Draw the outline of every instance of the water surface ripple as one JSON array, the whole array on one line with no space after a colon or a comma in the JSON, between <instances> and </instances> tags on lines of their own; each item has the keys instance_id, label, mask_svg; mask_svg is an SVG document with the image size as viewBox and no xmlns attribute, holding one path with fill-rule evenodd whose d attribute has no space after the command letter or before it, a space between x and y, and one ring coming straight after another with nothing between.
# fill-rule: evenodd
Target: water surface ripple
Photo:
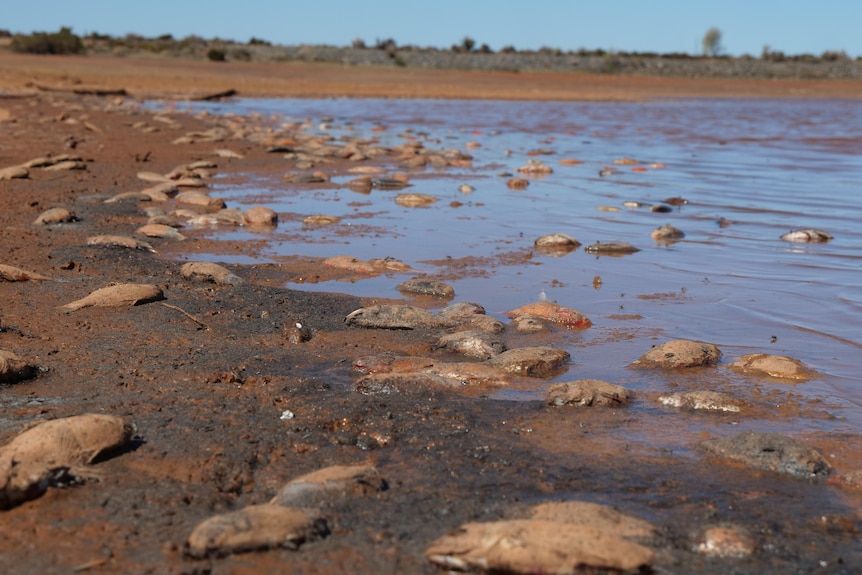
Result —
<instances>
[{"instance_id":1,"label":"water surface ripple","mask_svg":"<svg viewBox=\"0 0 862 575\"><path fill-rule=\"evenodd\" d=\"M818 100L693 100L640 103L570 103L426 100L286 99L195 105L212 113L259 114L272 123L309 118L316 133L367 138L375 126L385 125L387 130L373 133L383 145L401 145L407 131L431 149L466 149L467 142L475 142L473 167L414 175L412 191L434 195L440 200L427 208L404 208L393 203L395 192L375 190L367 197L345 189L298 191L285 184L216 187L214 193L234 205L259 203L262 196L275 211L302 214L325 213L348 217L345 221L370 226L369 231L340 236L329 229L304 229L300 222L283 222L268 240L260 260L275 261L280 255L380 257L393 256L430 275L440 271L432 260L478 257L490 264L452 282L458 301L477 301L495 315L535 300L540 293L591 316L595 327L565 339L575 361L563 379L597 377L648 390L653 381L625 367L653 344L681 337L719 344L728 360L745 353L774 353L797 357L826 376L792 389L836 416L833 429L858 429L862 423L862 167L862 102ZM549 232L569 233L585 245L598 241L626 241L642 250L623 258L595 257L580 249L558 258L532 252L533 240ZM411 276L393 275L347 283L325 283L290 287L399 298L395 285ZM541 148L554 154L537 156L555 171L521 191L508 190L501 172L513 172ZM813 227L833 234L834 240L825 244L793 244L778 239L785 231ZM666 222L685 231L685 240L668 246L654 243L649 232ZM653 213L648 208L676 195L689 201L669 213ZM217 231L218 237L232 241L262 238L245 230ZM612 163L622 157L635 158L646 171ZM511 265L505 254L531 254ZM732 379L728 385L753 385L750 378ZM560 165L561 157L582 160L581 165ZM471 195L457 191L461 183L477 188ZM614 165L616 173L600 178L599 170ZM643 202L646 207L626 208L625 201ZM617 212L598 211L599 205L620 208ZM286 239L301 234L303 243Z\"/></svg>"}]
</instances>

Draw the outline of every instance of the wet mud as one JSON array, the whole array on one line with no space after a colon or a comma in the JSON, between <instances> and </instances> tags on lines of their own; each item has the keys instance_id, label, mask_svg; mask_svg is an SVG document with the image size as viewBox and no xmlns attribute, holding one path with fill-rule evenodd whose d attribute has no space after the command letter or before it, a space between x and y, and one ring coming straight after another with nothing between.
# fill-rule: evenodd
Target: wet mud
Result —
<instances>
[{"instance_id":1,"label":"wet mud","mask_svg":"<svg viewBox=\"0 0 862 575\"><path fill-rule=\"evenodd\" d=\"M91 236L129 235L146 221L136 201L104 202L119 193L147 187L136 175L140 170L166 174L177 165L212 156L215 143L204 141L179 147L170 142L184 133L211 129L207 118L178 113L158 132L134 127L159 123L135 102L53 94L0 100L15 121L0 126L13 142L0 148L2 166L75 149L87 169L56 172L32 170L28 178L0 182L3 264L45 275L51 280L1 282L0 346L36 365L36 378L0 387L0 444L9 444L28 424L86 413L111 414L135 426L129 445L90 462L93 478L48 488L43 495L0 513L0 571L23 574L77 572L98 573L439 573L424 555L431 544L464 523L517 519L539 503L576 500L608 505L654 524L652 571L659 573L851 573L862 569L859 528L862 493L853 482L789 476L732 462L700 447L704 441L732 433L741 420L739 412L704 413L663 406L651 392L636 392L625 405L549 405L535 385L467 392L423 385L401 387L398 393L367 395L354 391L356 358L385 354L460 360L437 343L447 328L432 324L409 329L363 328L344 320L360 308L398 302L284 287L326 277L352 280L356 272L324 267L321 258L294 257L267 264L236 263L256 251L255 242L224 242L191 235L186 243L151 237L155 252L87 243ZM290 480L332 465L374 464L387 488L325 508L327 531L294 549L280 548L220 556L187 547L194 529L209 518L271 501ZM709 387L732 392L756 405L748 416L765 421L826 421L830 406L813 403L789 390L758 383L744 389L713 365L630 376L675 392ZM815 426L796 437L825 454L837 479L862 468L862 437ZM285 166L254 141L240 140L230 144L244 159L218 159L222 181L281 174ZM68 314L57 308L113 283L155 286L162 294L136 305L83 308ZM491 258L443 259L438 279L484 274L489 267L530 265L531 253L514 248ZM645 354L660 337L636 326L607 331L576 347L575 365L602 358L601 344L637 340ZM739 558L698 553L708 529L724 527L743 531L753 540L753 551ZM180 271L198 252L221 255L223 268L243 281L208 282ZM508 347L551 346L565 338L586 337L552 325L548 331L531 334L504 333ZM36 226L31 222L54 206L73 210L78 221ZM623 363L619 351L610 350L603 361ZM332 167L346 177L350 165L344 159ZM307 332L297 338L291 328L299 323ZM418 299L414 302L433 309L440 303Z\"/></svg>"}]
</instances>

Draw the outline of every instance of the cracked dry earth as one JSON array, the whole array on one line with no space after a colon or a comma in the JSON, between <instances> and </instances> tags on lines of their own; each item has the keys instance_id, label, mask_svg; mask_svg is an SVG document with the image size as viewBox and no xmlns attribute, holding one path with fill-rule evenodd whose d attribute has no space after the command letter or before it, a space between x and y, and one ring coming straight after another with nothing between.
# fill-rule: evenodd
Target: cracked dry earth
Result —
<instances>
[{"instance_id":1,"label":"cracked dry earth","mask_svg":"<svg viewBox=\"0 0 862 575\"><path fill-rule=\"evenodd\" d=\"M137 172L167 173L178 165L209 158L227 183L245 173L280 174L289 168L252 139L172 145L184 133L209 130L214 119L173 113L163 122L131 100L60 94L36 94L0 100L7 119L1 124L0 167L19 165L40 156L67 154L80 157L78 169L52 171L31 167L28 178L0 181L1 263L47 276L47 280L1 282L0 347L36 365L37 377L1 387L0 443L7 444L30 423L91 413L114 415L133 427L129 442L90 461L86 477L46 487L45 494L0 512L0 570L7 573L438 573L425 552L434 542L464 524L521 518L537 503L582 500L609 506L655 525L649 544L655 558L639 571L662 573L851 573L861 568L856 493L826 483L752 470L695 452L677 454L634 440L639 431L665 425L665 434L684 431L647 410L627 411L625 407L567 408L532 402L490 400L486 395L418 385L380 396L356 393L351 365L356 358L384 354L454 359L446 352L432 349L440 329L384 330L352 327L343 321L353 310L376 303L347 296L284 289L286 278L320 272L313 261L274 266L228 266L243 282L225 286L183 278L179 268L205 239L191 237L185 242L149 240L158 252L86 244L95 235L129 235L146 221L136 201L103 202L117 194L145 188ZM186 543L197 525L214 516L269 502L290 479L334 465L373 464L386 488L325 507L326 534L295 549L281 548L233 554L190 553ZM113 283L156 285L162 296L134 306L57 309ZM755 550L739 558L695 552L710 528L749 536ZM57 206L74 211L77 221L43 226L32 224L41 213ZM290 327L298 322L310 329L310 338L290 338ZM244 158L216 158L214 147L230 147ZM254 246L235 245L220 249L242 254Z\"/></svg>"}]
</instances>

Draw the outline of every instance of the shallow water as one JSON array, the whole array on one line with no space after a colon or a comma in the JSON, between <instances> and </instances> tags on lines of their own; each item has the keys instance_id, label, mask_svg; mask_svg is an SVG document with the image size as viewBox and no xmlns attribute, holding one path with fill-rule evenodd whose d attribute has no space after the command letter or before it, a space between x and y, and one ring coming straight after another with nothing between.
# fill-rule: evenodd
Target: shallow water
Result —
<instances>
[{"instance_id":1,"label":"shallow water","mask_svg":"<svg viewBox=\"0 0 862 575\"><path fill-rule=\"evenodd\" d=\"M429 149L458 149L474 155L473 167L411 173L412 191L436 196L439 201L426 208L404 208L393 203L397 192L374 190L368 196L345 189L298 190L288 184L250 178L247 186L214 185L213 193L234 206L264 204L285 215L331 214L343 217L340 227L309 228L286 217L271 234L219 228L210 234L225 241L266 240L258 261L276 261L283 256L396 257L423 273L445 276L449 271L439 260L469 258L454 281L456 300L480 302L493 316L537 299L540 294L589 315L595 325L587 331L566 333L562 345L572 353L572 366L557 381L593 376L652 393L665 390L668 381L626 367L655 343L681 338L717 343L728 362L741 354L762 352L793 356L825 376L796 386L750 378L723 369L712 384L716 389L755 388L766 397L794 398L812 409L802 414L805 429L858 430L862 424L862 232L857 221L862 212L862 103L853 101L800 100L694 100L641 103L576 103L335 99L331 100L250 100L193 106L211 113L261 114L263 124L309 119L309 132L352 137L379 137L381 145L400 145L406 137L419 138ZM533 251L534 239L551 232L568 233L587 245L597 241L626 241L642 251L622 257L595 257L581 248L557 258ZM392 274L349 283L286 284L293 288L403 299L395 286L413 274ZM508 189L502 172L513 172L534 156L555 170L520 192ZM789 243L778 239L785 231L815 227L835 236L826 244ZM654 243L649 232L666 222L686 232L685 240L669 245ZM678 195L689 202L669 213L652 213L648 207ZM645 172L612 162L623 157L636 158ZM760 425L779 431L796 424L787 419ZM499 397L533 396L529 390L499 393ZM561 157L582 160L581 165L560 165ZM610 177L597 175L607 165L617 169ZM458 192L461 183L477 188L470 194ZM645 207L624 208L624 201L643 202ZM680 377L680 390L697 385ZM598 211L599 205L620 208L617 212ZM528 156L535 150L553 151L550 155ZM468 141L481 146L467 150Z\"/></svg>"}]
</instances>

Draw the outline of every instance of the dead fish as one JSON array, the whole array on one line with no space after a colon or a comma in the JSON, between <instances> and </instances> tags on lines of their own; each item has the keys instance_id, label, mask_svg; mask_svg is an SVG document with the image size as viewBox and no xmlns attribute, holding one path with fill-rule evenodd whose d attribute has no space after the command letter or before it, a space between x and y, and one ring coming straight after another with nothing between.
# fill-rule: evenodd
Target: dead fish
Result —
<instances>
[{"instance_id":1,"label":"dead fish","mask_svg":"<svg viewBox=\"0 0 862 575\"><path fill-rule=\"evenodd\" d=\"M31 280L36 281L40 281L49 280L50 278L36 273L27 271L16 267L2 264L0 264L0 281L18 282Z\"/></svg>"},{"instance_id":2,"label":"dead fish","mask_svg":"<svg viewBox=\"0 0 862 575\"><path fill-rule=\"evenodd\" d=\"M600 255L622 255L635 253L641 250L625 242L597 242L586 247L584 251L588 253Z\"/></svg>"},{"instance_id":3,"label":"dead fish","mask_svg":"<svg viewBox=\"0 0 862 575\"><path fill-rule=\"evenodd\" d=\"M668 224L658 227L651 233L651 237L656 241L665 241L678 240L684 238L685 236L684 232L673 226Z\"/></svg>"},{"instance_id":4,"label":"dead fish","mask_svg":"<svg viewBox=\"0 0 862 575\"><path fill-rule=\"evenodd\" d=\"M553 173L553 169L549 166L538 161L536 161L520 167L516 169L517 172L530 175L537 175L541 176Z\"/></svg>"},{"instance_id":5,"label":"dead fish","mask_svg":"<svg viewBox=\"0 0 862 575\"><path fill-rule=\"evenodd\" d=\"M504 342L493 334L483 330L467 330L444 335L439 338L434 347L440 349L445 349L465 356L482 360L489 359L502 353L506 348Z\"/></svg>"},{"instance_id":6,"label":"dead fish","mask_svg":"<svg viewBox=\"0 0 862 575\"><path fill-rule=\"evenodd\" d=\"M207 282L212 282L221 285L240 285L244 280L227 269L217 264L209 262L188 262L180 268L181 276L186 279L190 279Z\"/></svg>"},{"instance_id":7,"label":"dead fish","mask_svg":"<svg viewBox=\"0 0 862 575\"><path fill-rule=\"evenodd\" d=\"M212 517L199 524L190 535L187 542L189 556L202 558L213 555L220 556L241 552L282 547L290 549L298 549L303 543L327 536L329 530L324 520L317 518L302 510L276 505L264 505L250 505L240 510Z\"/></svg>"},{"instance_id":8,"label":"dead fish","mask_svg":"<svg viewBox=\"0 0 862 575\"><path fill-rule=\"evenodd\" d=\"M87 239L86 245L90 246L111 247L118 247L156 252L151 244L129 237L124 236L106 235L100 235L91 237Z\"/></svg>"},{"instance_id":9,"label":"dead fish","mask_svg":"<svg viewBox=\"0 0 862 575\"><path fill-rule=\"evenodd\" d=\"M506 183L507 187L514 190L524 190L529 186L530 182L523 178L517 177L511 177Z\"/></svg>"},{"instance_id":10,"label":"dead fish","mask_svg":"<svg viewBox=\"0 0 862 575\"><path fill-rule=\"evenodd\" d=\"M164 224L152 223L143 226L137 229L136 233L146 236L181 241L186 239L186 237L173 227Z\"/></svg>"},{"instance_id":11,"label":"dead fish","mask_svg":"<svg viewBox=\"0 0 862 575\"><path fill-rule=\"evenodd\" d=\"M167 182L172 183L170 178L161 174L158 174L154 172L138 172L137 175L139 180L143 180L146 182L154 182L158 184Z\"/></svg>"},{"instance_id":12,"label":"dead fish","mask_svg":"<svg viewBox=\"0 0 862 575\"><path fill-rule=\"evenodd\" d=\"M187 191L179 193L174 200L179 204L193 205L205 208L210 211L216 211L227 208L224 200L212 197L208 194L198 191Z\"/></svg>"},{"instance_id":13,"label":"dead fish","mask_svg":"<svg viewBox=\"0 0 862 575\"><path fill-rule=\"evenodd\" d=\"M40 214L33 223L36 225L44 225L77 221L75 213L65 208L58 207L49 209Z\"/></svg>"},{"instance_id":14,"label":"dead fish","mask_svg":"<svg viewBox=\"0 0 862 575\"><path fill-rule=\"evenodd\" d=\"M162 291L158 286L150 284L115 284L97 290L85 297L60 307L67 312L72 312L88 307L112 307L133 306L165 299Z\"/></svg>"},{"instance_id":15,"label":"dead fish","mask_svg":"<svg viewBox=\"0 0 862 575\"><path fill-rule=\"evenodd\" d=\"M572 236L562 233L553 233L542 236L535 240L534 246L538 248L547 247L569 247L576 248L582 244Z\"/></svg>"},{"instance_id":16,"label":"dead fish","mask_svg":"<svg viewBox=\"0 0 862 575\"><path fill-rule=\"evenodd\" d=\"M97 475L86 467L102 453L121 447L131 439L134 427L126 424L122 418L103 414L85 414L76 416L40 422L20 434L0 449L0 508L9 509L24 502L41 496L50 486L73 483L77 480L91 478Z\"/></svg>"},{"instance_id":17,"label":"dead fish","mask_svg":"<svg viewBox=\"0 0 862 575\"><path fill-rule=\"evenodd\" d=\"M829 242L833 239L832 235L824 231L813 229L803 229L799 230L791 231L780 236L780 239L787 241L794 242L821 243Z\"/></svg>"},{"instance_id":18,"label":"dead fish","mask_svg":"<svg viewBox=\"0 0 862 575\"><path fill-rule=\"evenodd\" d=\"M660 396L657 400L664 405L689 410L717 411L726 412L739 412L740 408L744 406L744 402L738 400L729 395L724 393L704 390L690 392L669 394Z\"/></svg>"},{"instance_id":19,"label":"dead fish","mask_svg":"<svg viewBox=\"0 0 862 575\"><path fill-rule=\"evenodd\" d=\"M381 477L375 466L367 464L343 465L327 467L294 479L284 486L269 503L273 505L288 506L303 508L317 508L322 505L350 496L367 496L384 491L387 487L386 481Z\"/></svg>"},{"instance_id":20,"label":"dead fish","mask_svg":"<svg viewBox=\"0 0 862 575\"><path fill-rule=\"evenodd\" d=\"M546 399L548 404L559 406L565 405L586 406L611 406L618 407L627 403L631 395L630 391L623 387L600 380L590 379L582 379L572 382L566 382L554 384L549 388Z\"/></svg>"},{"instance_id":21,"label":"dead fish","mask_svg":"<svg viewBox=\"0 0 862 575\"><path fill-rule=\"evenodd\" d=\"M0 349L0 383L7 384L17 383L21 381L35 377L37 368L29 362L10 351Z\"/></svg>"},{"instance_id":22,"label":"dead fish","mask_svg":"<svg viewBox=\"0 0 862 575\"><path fill-rule=\"evenodd\" d=\"M366 273L370 274L378 272L378 269L370 263L351 256L336 256L325 259L321 264L324 266L360 273Z\"/></svg>"},{"instance_id":23,"label":"dead fish","mask_svg":"<svg viewBox=\"0 0 862 575\"><path fill-rule=\"evenodd\" d=\"M412 185L408 182L394 178L378 178L376 179L372 179L371 184L372 188L380 190L401 190Z\"/></svg>"},{"instance_id":24,"label":"dead fish","mask_svg":"<svg viewBox=\"0 0 862 575\"><path fill-rule=\"evenodd\" d=\"M678 197L673 197L665 199L663 203L673 206L678 206L685 205L689 203L687 199L677 196Z\"/></svg>"},{"instance_id":25,"label":"dead fish","mask_svg":"<svg viewBox=\"0 0 862 575\"><path fill-rule=\"evenodd\" d=\"M335 224L340 222L340 218L336 216L319 214L315 215L306 216L303 220L303 224L309 226L326 225L330 225Z\"/></svg>"},{"instance_id":26,"label":"dead fish","mask_svg":"<svg viewBox=\"0 0 862 575\"><path fill-rule=\"evenodd\" d=\"M729 367L745 372L751 372L776 378L798 380L803 381L819 376L817 372L807 367L799 360L785 356L766 354L748 354L740 357L740 361L732 363Z\"/></svg>"},{"instance_id":27,"label":"dead fish","mask_svg":"<svg viewBox=\"0 0 862 575\"><path fill-rule=\"evenodd\" d=\"M453 322L445 318L438 316L418 307L406 305L375 305L358 309L346 316L344 321L349 325L354 325L360 327L386 329L407 329L452 327Z\"/></svg>"},{"instance_id":28,"label":"dead fish","mask_svg":"<svg viewBox=\"0 0 862 575\"><path fill-rule=\"evenodd\" d=\"M649 548L622 538L612 529L601 529L556 521L519 519L515 520L464 524L432 543L426 551L426 556L430 562L447 569L470 572L543 573L567 574L576 572L635 571L648 567L654 561L654 552Z\"/></svg>"},{"instance_id":29,"label":"dead fish","mask_svg":"<svg viewBox=\"0 0 862 575\"><path fill-rule=\"evenodd\" d=\"M548 330L547 326L538 317L530 315L520 315L512 318L511 324L515 330L520 333L535 333Z\"/></svg>"},{"instance_id":30,"label":"dead fish","mask_svg":"<svg viewBox=\"0 0 862 575\"><path fill-rule=\"evenodd\" d=\"M412 270L412 268L399 259L389 256L382 258L375 258L368 261L368 263L378 270L385 271L403 272Z\"/></svg>"},{"instance_id":31,"label":"dead fish","mask_svg":"<svg viewBox=\"0 0 862 575\"><path fill-rule=\"evenodd\" d=\"M24 179L29 177L29 171L26 167L22 166L13 166L1 169L0 170L0 180Z\"/></svg>"},{"instance_id":32,"label":"dead fish","mask_svg":"<svg viewBox=\"0 0 862 575\"><path fill-rule=\"evenodd\" d=\"M570 358L570 354L564 350L543 346L512 349L501 353L484 362L484 365L495 367L510 373L532 377L545 377L560 369Z\"/></svg>"},{"instance_id":33,"label":"dead fish","mask_svg":"<svg viewBox=\"0 0 862 575\"><path fill-rule=\"evenodd\" d=\"M68 160L59 162L43 168L46 171L58 171L81 170L86 170L87 166L85 162L78 160Z\"/></svg>"},{"instance_id":34,"label":"dead fish","mask_svg":"<svg viewBox=\"0 0 862 575\"><path fill-rule=\"evenodd\" d=\"M541 301L528 304L512 310L504 312L506 316L513 318L526 315L532 316L544 319L551 322L574 328L587 328L591 326L591 321L583 314L575 310L550 301Z\"/></svg>"},{"instance_id":35,"label":"dead fish","mask_svg":"<svg viewBox=\"0 0 862 575\"><path fill-rule=\"evenodd\" d=\"M443 298L452 298L455 294L454 289L446 283L426 278L414 278L398 284L397 289L403 293L422 295L426 295Z\"/></svg>"},{"instance_id":36,"label":"dead fish","mask_svg":"<svg viewBox=\"0 0 862 575\"><path fill-rule=\"evenodd\" d=\"M228 149L217 149L212 152L219 157L226 158L243 159L244 157L243 155Z\"/></svg>"},{"instance_id":37,"label":"dead fish","mask_svg":"<svg viewBox=\"0 0 862 575\"><path fill-rule=\"evenodd\" d=\"M151 196L140 191L130 191L117 194L104 201L104 203L118 203L126 201L153 201Z\"/></svg>"},{"instance_id":38,"label":"dead fish","mask_svg":"<svg viewBox=\"0 0 862 575\"><path fill-rule=\"evenodd\" d=\"M406 193L404 194L400 194L395 197L395 203L404 207L417 207L429 205L437 201L437 198L426 194L412 193Z\"/></svg>"}]
</instances>

